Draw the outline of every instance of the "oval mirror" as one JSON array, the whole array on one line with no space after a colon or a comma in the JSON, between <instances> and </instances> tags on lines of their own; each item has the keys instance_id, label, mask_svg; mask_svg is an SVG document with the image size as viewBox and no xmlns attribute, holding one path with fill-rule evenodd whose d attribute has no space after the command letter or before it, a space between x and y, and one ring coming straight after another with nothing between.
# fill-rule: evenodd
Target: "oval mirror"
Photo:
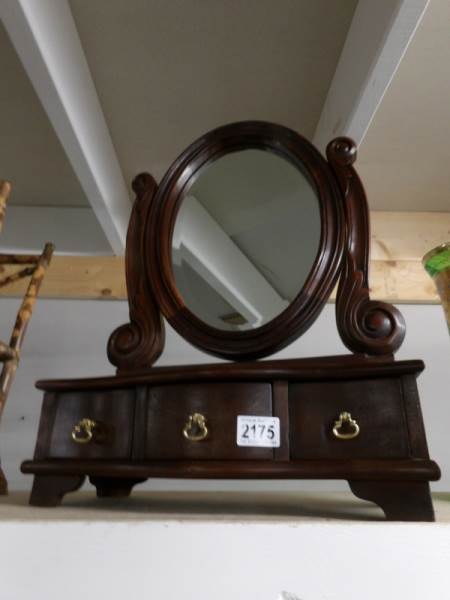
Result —
<instances>
[{"instance_id":1,"label":"oval mirror","mask_svg":"<svg viewBox=\"0 0 450 600\"><path fill-rule=\"evenodd\" d=\"M142 204L151 203L146 223L143 245L147 289L151 292L149 310L155 305L175 330L191 343L206 352L233 360L252 360L275 352L287 345L309 328L325 304L338 278L345 235L343 201L335 176L327 162L312 144L294 131L278 125L256 121L248 121L223 126L207 133L192 144L174 161L155 192L150 192Z\"/></svg>"},{"instance_id":2,"label":"oval mirror","mask_svg":"<svg viewBox=\"0 0 450 600\"><path fill-rule=\"evenodd\" d=\"M258 328L270 322L284 311L300 293L318 255L321 236L321 209L316 189L302 170L287 159L272 151L250 148L223 155L209 163L192 178L184 189L176 218L172 240L172 267L176 286L187 308L199 319L218 330L243 331Z\"/></svg>"}]
</instances>

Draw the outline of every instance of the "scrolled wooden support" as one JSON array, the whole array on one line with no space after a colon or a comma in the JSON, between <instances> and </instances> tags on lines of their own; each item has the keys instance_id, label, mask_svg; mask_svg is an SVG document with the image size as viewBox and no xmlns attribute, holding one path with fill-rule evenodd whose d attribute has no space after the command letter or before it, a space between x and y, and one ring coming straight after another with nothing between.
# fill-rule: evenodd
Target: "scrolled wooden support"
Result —
<instances>
[{"instance_id":1,"label":"scrolled wooden support","mask_svg":"<svg viewBox=\"0 0 450 600\"><path fill-rule=\"evenodd\" d=\"M129 323L119 326L110 336L107 347L108 358L110 362L118 368L118 372L128 372L145 369L151 366L161 354L164 344L165 333L161 315L143 276L144 268L142 263L144 231L154 195L157 189L157 185L153 177L147 173L141 173L133 180L133 190L137 193L127 233L125 264L130 319Z\"/></svg>"},{"instance_id":2,"label":"scrolled wooden support","mask_svg":"<svg viewBox=\"0 0 450 600\"><path fill-rule=\"evenodd\" d=\"M347 242L344 254L343 263L336 301L336 317L338 330L343 343L353 352L375 355L393 354L402 344L405 334L405 323L400 311L390 304L370 299L368 277L370 229L369 212L364 188L353 166L357 155L356 144L350 138L340 137L331 141L327 148L327 157L345 199L345 208L347 227Z\"/></svg>"}]
</instances>

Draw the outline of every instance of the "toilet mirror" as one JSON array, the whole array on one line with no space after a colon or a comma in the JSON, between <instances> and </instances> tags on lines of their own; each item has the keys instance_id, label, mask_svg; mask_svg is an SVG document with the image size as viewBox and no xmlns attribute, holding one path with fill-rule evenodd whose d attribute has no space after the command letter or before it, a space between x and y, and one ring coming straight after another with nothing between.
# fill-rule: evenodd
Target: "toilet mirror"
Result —
<instances>
[{"instance_id":1,"label":"toilet mirror","mask_svg":"<svg viewBox=\"0 0 450 600\"><path fill-rule=\"evenodd\" d=\"M238 361L250 361L272 355L289 345L311 327L336 287L336 325L343 343L354 353L381 356L392 355L402 343L405 332L404 320L398 310L386 302L370 299L368 277L370 232L368 208L363 186L353 166L357 152L356 144L350 138L340 137L330 141L324 155L309 141L294 131L283 126L261 121L244 121L223 126L208 132L189 145L171 165L159 183L148 173L141 173L132 181L136 197L127 234L126 271L130 321L114 331L108 342L108 358L124 372L145 369L156 361L164 347L165 321L188 342L202 351L223 359Z\"/></svg>"},{"instance_id":2,"label":"toilet mirror","mask_svg":"<svg viewBox=\"0 0 450 600\"><path fill-rule=\"evenodd\" d=\"M319 251L321 232L320 204L317 192L307 175L289 160L273 152L262 149L251 148L229 153L206 165L183 191L183 197L176 217L172 241L172 268L176 286L187 308L199 319L211 326L226 331L246 331L265 325L282 313L300 293L307 279Z\"/></svg>"}]
</instances>

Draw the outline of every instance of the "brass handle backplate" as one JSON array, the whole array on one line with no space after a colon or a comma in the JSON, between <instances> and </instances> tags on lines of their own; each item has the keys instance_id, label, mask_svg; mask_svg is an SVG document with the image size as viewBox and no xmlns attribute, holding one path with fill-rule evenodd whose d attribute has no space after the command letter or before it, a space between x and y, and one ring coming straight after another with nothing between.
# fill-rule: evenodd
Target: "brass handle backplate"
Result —
<instances>
[{"instance_id":1,"label":"brass handle backplate","mask_svg":"<svg viewBox=\"0 0 450 600\"><path fill-rule=\"evenodd\" d=\"M88 418L84 418L79 421L74 427L71 433L72 440L79 444L87 444L93 439L94 435L94 431L98 424L93 420Z\"/></svg>"},{"instance_id":2,"label":"brass handle backplate","mask_svg":"<svg viewBox=\"0 0 450 600\"><path fill-rule=\"evenodd\" d=\"M208 429L206 425L206 419L201 413L195 413L190 415L182 431L185 438L191 441L196 442L204 440L208 435Z\"/></svg>"},{"instance_id":3,"label":"brass handle backplate","mask_svg":"<svg viewBox=\"0 0 450 600\"><path fill-rule=\"evenodd\" d=\"M360 432L360 428L356 420L352 418L351 414L348 412L341 412L338 419L334 423L333 430L333 434L337 439L344 440L354 439L358 436Z\"/></svg>"}]
</instances>

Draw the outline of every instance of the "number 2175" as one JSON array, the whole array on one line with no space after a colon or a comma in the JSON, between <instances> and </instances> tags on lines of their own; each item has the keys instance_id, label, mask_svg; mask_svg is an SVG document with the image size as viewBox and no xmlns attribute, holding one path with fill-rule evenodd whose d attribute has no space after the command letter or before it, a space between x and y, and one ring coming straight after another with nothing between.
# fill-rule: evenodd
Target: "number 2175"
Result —
<instances>
[{"instance_id":1,"label":"number 2175","mask_svg":"<svg viewBox=\"0 0 450 600\"><path fill-rule=\"evenodd\" d=\"M280 425L278 417L244 416L240 415L237 420L237 446L244 446L269 447L279 447L280 443Z\"/></svg>"}]
</instances>

